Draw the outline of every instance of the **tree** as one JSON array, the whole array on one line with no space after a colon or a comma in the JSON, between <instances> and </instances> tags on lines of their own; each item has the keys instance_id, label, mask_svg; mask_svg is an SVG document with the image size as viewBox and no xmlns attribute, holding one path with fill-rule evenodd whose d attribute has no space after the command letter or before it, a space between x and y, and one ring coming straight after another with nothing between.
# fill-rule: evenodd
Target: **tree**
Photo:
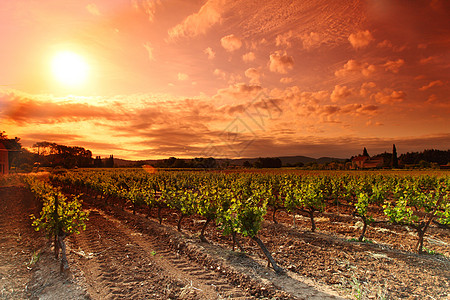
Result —
<instances>
[{"instance_id":1,"label":"tree","mask_svg":"<svg viewBox=\"0 0 450 300\"><path fill-rule=\"evenodd\" d=\"M363 153L362 155L365 156L370 157L370 155L368 153L366 148L364 146Z\"/></svg>"},{"instance_id":2,"label":"tree","mask_svg":"<svg viewBox=\"0 0 450 300\"><path fill-rule=\"evenodd\" d=\"M393 144L392 162L392 168L398 168L398 160L396 148L395 144Z\"/></svg>"},{"instance_id":3,"label":"tree","mask_svg":"<svg viewBox=\"0 0 450 300\"><path fill-rule=\"evenodd\" d=\"M245 162L244 160L243 167L246 168L251 168L252 167L251 163L247 160Z\"/></svg>"},{"instance_id":4,"label":"tree","mask_svg":"<svg viewBox=\"0 0 450 300\"><path fill-rule=\"evenodd\" d=\"M96 158L94 160L94 167L97 168L101 168L103 167L103 163L100 156L96 156Z\"/></svg>"},{"instance_id":5,"label":"tree","mask_svg":"<svg viewBox=\"0 0 450 300\"><path fill-rule=\"evenodd\" d=\"M105 163L105 167L108 168L113 168L114 166L114 160L113 155L110 155L110 156Z\"/></svg>"},{"instance_id":6,"label":"tree","mask_svg":"<svg viewBox=\"0 0 450 300\"><path fill-rule=\"evenodd\" d=\"M53 166L62 166L66 168L72 168L76 166L81 167L90 167L92 164L92 154L90 150L87 150L81 147L60 145L59 144L43 141L45 142L39 142L33 145L33 148L35 148L35 152L38 156L39 162L44 165Z\"/></svg>"},{"instance_id":7,"label":"tree","mask_svg":"<svg viewBox=\"0 0 450 300\"><path fill-rule=\"evenodd\" d=\"M270 157L262 158L260 157L254 164L255 167L258 168L280 168L282 165L282 163L280 159L278 158Z\"/></svg>"}]
</instances>

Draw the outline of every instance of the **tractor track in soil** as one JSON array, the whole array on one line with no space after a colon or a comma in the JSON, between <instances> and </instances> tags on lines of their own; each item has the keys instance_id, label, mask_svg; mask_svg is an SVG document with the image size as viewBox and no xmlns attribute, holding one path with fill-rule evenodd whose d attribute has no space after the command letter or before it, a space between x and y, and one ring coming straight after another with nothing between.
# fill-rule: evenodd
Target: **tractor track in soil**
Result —
<instances>
[{"instance_id":1,"label":"tractor track in soil","mask_svg":"<svg viewBox=\"0 0 450 300\"><path fill-rule=\"evenodd\" d=\"M59 263L54 259L43 235L32 230L29 214L38 212L38 204L28 190L18 187L0 188L0 201L5 209L0 212L0 291L0 299L84 299L338 299L336 290L345 297L355 296L355 290L348 290L349 284L352 289L366 289L366 296L380 293L388 299L450 299L449 286L448 231L437 228L430 229L429 238L433 247L446 255L417 255L409 251L414 242L409 232L390 225L370 229L367 237L383 243L370 244L349 242L347 236L356 236L359 230L354 228L344 219L332 222L324 218L318 224L323 231L315 233L291 228L291 218L283 212L279 214L280 225L265 221L260 234L261 239L271 248L279 264L289 270L284 274L280 275L265 267L265 261L251 243L244 246L250 252L246 255L228 250L230 242L215 229L208 230L207 238L210 243L201 243L195 233L198 229L193 217L185 219L182 233L175 231L176 223L172 210L165 210L164 224L160 225L151 212L152 218L146 219L147 210L141 210L135 215L121 204L117 206L106 205L87 193L82 197L84 201L83 208L91 212L86 231L67 239L72 276L64 277L58 273ZM40 254L39 261L30 265L30 259L36 253ZM400 251L393 246L401 243L407 249ZM309 222L299 219L302 227L307 227ZM338 231L339 236L329 234ZM386 235L386 229L393 234Z\"/></svg>"},{"instance_id":2,"label":"tractor track in soil","mask_svg":"<svg viewBox=\"0 0 450 300\"><path fill-rule=\"evenodd\" d=\"M148 219L142 214L135 215L131 212L117 207L100 204L92 197L85 194L83 207L90 212L86 231L70 237L69 242L70 251L77 254L76 264L83 274L89 295L94 299L118 299L122 298L147 299L341 299L330 290L318 289L303 282L291 274L277 274L272 270L265 267L264 262L258 262L244 254L226 250L216 244L199 242L197 237L178 232L170 226L159 224L156 220Z\"/></svg>"},{"instance_id":3,"label":"tractor track in soil","mask_svg":"<svg viewBox=\"0 0 450 300\"><path fill-rule=\"evenodd\" d=\"M81 263L80 268L88 270L84 272L88 286L88 291L93 298L98 299L130 298L137 299L166 299L170 298L195 299L252 299L253 297L246 292L228 283L226 279L219 278L216 273L195 262L187 260L162 243L158 236L149 236L133 230L118 220L98 209L91 209L87 230L81 234L71 239L73 248L78 249L75 253L81 256ZM82 251L87 254L83 255L78 251Z\"/></svg>"}]
</instances>

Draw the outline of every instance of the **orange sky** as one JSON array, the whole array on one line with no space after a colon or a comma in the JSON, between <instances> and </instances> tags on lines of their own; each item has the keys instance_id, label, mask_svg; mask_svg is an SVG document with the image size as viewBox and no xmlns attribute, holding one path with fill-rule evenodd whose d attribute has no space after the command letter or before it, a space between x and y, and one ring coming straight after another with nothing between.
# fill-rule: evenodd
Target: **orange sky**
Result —
<instances>
[{"instance_id":1,"label":"orange sky","mask_svg":"<svg viewBox=\"0 0 450 300\"><path fill-rule=\"evenodd\" d=\"M256 1L206 0L100 0L96 1L24 0L3 0L0 4L0 129L11 137L18 136L27 147L41 140L85 147L97 155L134 159L202 156L233 157L283 156L292 155L348 157L358 154L364 146L372 154L391 151L394 142L399 153L432 148L446 150L450 148L450 20L450 2L445 0L409 1L369 0L365 1L291 0ZM66 84L52 74L52 60L63 51L75 52L89 68L78 84ZM76 71L72 67L66 67L71 75Z\"/></svg>"}]
</instances>

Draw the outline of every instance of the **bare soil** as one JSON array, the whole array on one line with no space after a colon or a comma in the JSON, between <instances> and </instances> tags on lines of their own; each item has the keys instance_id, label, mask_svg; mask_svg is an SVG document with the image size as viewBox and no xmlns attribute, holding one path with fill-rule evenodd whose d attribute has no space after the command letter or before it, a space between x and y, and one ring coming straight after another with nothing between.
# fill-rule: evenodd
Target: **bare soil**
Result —
<instances>
[{"instance_id":1,"label":"bare soil","mask_svg":"<svg viewBox=\"0 0 450 300\"><path fill-rule=\"evenodd\" d=\"M39 204L28 190L20 187L1 187L0 193L0 299L89 299L85 288L78 283L73 273L63 275L59 273L59 261L54 258L47 238L40 232L36 232L31 225L30 214L38 215L40 210Z\"/></svg>"},{"instance_id":2,"label":"bare soil","mask_svg":"<svg viewBox=\"0 0 450 300\"><path fill-rule=\"evenodd\" d=\"M359 236L360 230L348 207L335 207L317 217L317 233L309 232L309 219L304 216L297 217L294 229L292 216L283 211L277 212L278 225L268 219L264 223L259 235L280 265L286 270L286 274L277 274L270 268L258 246L248 238L238 237L247 253L231 252L231 238L222 236L221 231L212 224L206 230L207 242L200 242L198 235L204 220L197 216L186 217L183 221L181 234L176 231L177 213L169 209L163 209L164 222L159 226L155 211L142 208L134 216L129 207L108 206L88 194L83 196L84 206L90 213L86 231L68 238L68 255L71 273L59 275L59 263L52 255L49 243L42 233L33 231L29 215L39 211L38 203L28 191L18 187L0 188L0 201L3 208L0 212L0 299L293 299L337 299L342 298L377 299L450 299L450 239L448 231L433 226L426 235L425 247L442 254L418 255L412 252L416 239L415 232L383 222L370 226L366 236L373 243L361 243L348 240Z\"/></svg>"}]
</instances>

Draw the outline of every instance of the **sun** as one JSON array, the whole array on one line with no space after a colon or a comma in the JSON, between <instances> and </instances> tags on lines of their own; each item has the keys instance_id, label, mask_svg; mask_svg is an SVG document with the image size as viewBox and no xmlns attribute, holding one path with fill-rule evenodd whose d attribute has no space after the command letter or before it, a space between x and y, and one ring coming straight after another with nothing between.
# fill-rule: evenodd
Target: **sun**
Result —
<instances>
[{"instance_id":1,"label":"sun","mask_svg":"<svg viewBox=\"0 0 450 300\"><path fill-rule=\"evenodd\" d=\"M77 86L81 84L87 80L88 73L89 67L83 57L73 52L69 51L63 51L65 52L60 52L55 55L52 60L52 71L54 76L56 80L65 85L72 86Z\"/></svg>"}]
</instances>

